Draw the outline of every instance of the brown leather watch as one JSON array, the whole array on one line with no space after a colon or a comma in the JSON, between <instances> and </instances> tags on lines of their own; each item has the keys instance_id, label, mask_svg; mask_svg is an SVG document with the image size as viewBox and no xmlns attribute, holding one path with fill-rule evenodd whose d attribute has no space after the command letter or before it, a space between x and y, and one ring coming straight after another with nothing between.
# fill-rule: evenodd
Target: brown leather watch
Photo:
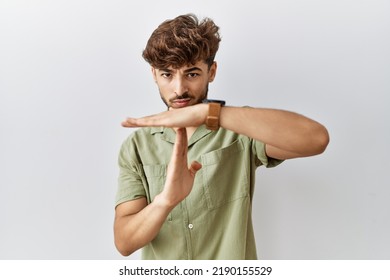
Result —
<instances>
[{"instance_id":1,"label":"brown leather watch","mask_svg":"<svg viewBox=\"0 0 390 280\"><path fill-rule=\"evenodd\" d=\"M212 130L218 130L219 128L219 120L221 107L225 105L225 101L221 100L205 99L201 102L209 104L207 105L209 105L208 115L206 119L205 126L206 124L207 129Z\"/></svg>"}]
</instances>

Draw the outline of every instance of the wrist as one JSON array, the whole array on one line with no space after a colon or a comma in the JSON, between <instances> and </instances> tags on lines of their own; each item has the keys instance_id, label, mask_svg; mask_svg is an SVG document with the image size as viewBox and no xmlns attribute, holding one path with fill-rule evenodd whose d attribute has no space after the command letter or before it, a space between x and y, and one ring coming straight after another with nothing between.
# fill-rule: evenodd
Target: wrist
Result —
<instances>
[{"instance_id":1,"label":"wrist","mask_svg":"<svg viewBox=\"0 0 390 280\"><path fill-rule=\"evenodd\" d=\"M164 192L159 193L161 194L156 195L153 201L154 204L158 207L162 209L163 209L169 213L178 203L176 203L170 199L167 198L164 194Z\"/></svg>"},{"instance_id":2,"label":"wrist","mask_svg":"<svg viewBox=\"0 0 390 280\"><path fill-rule=\"evenodd\" d=\"M218 130L220 126L220 121L221 107L225 105L225 101L221 100L218 100L206 99L202 101L208 105L207 111L207 115L205 119L205 123L206 127L210 130Z\"/></svg>"}]
</instances>

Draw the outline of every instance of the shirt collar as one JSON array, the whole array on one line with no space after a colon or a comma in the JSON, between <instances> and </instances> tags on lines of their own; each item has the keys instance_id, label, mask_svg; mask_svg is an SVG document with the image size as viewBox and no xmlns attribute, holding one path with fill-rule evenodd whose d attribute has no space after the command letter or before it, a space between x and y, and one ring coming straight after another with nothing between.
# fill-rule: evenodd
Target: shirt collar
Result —
<instances>
[{"instance_id":1,"label":"shirt collar","mask_svg":"<svg viewBox=\"0 0 390 280\"><path fill-rule=\"evenodd\" d=\"M150 131L152 135L159 133L161 134L161 139L168 142L173 143L175 142L176 134L172 128L160 127L152 127ZM204 137L212 132L212 131L207 129L205 125L200 125L195 131L191 137L189 141L188 146L192 145Z\"/></svg>"}]
</instances>

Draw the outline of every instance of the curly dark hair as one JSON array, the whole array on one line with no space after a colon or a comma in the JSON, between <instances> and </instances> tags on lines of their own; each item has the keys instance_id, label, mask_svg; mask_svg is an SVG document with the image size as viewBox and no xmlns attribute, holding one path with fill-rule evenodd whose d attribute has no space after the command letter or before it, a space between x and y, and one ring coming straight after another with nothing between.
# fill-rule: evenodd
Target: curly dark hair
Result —
<instances>
[{"instance_id":1,"label":"curly dark hair","mask_svg":"<svg viewBox=\"0 0 390 280\"><path fill-rule=\"evenodd\" d=\"M218 32L219 28L211 19L205 18L201 21L193 14L189 14L179 16L171 20L167 20L160 24L156 30L152 34L148 41L145 49L142 55L145 60L152 66L156 68L161 69L172 67L177 69L187 65L192 65L201 60L203 60L209 67L213 64L216 53L218 50L221 38Z\"/></svg>"}]
</instances>

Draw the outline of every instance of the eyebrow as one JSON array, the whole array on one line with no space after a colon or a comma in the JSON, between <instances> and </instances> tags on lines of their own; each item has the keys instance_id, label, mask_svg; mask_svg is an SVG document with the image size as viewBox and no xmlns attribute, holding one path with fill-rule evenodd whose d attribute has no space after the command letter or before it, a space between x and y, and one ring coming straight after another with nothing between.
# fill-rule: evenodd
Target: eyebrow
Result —
<instances>
[{"instance_id":1,"label":"eyebrow","mask_svg":"<svg viewBox=\"0 0 390 280\"><path fill-rule=\"evenodd\" d=\"M198 67L194 67L187 69L183 72L187 73L195 71L201 71L202 73L202 69L201 69Z\"/></svg>"},{"instance_id":2,"label":"eyebrow","mask_svg":"<svg viewBox=\"0 0 390 280\"><path fill-rule=\"evenodd\" d=\"M190 73L188 72L198 71L202 72L202 69L198 67L194 67L184 70L184 73ZM166 68L161 68L163 69L157 69L162 72L172 73L174 70Z\"/></svg>"},{"instance_id":3,"label":"eyebrow","mask_svg":"<svg viewBox=\"0 0 390 280\"><path fill-rule=\"evenodd\" d=\"M173 70L166 68L160 68L162 69L157 69L162 72L167 72L171 73Z\"/></svg>"}]
</instances>

